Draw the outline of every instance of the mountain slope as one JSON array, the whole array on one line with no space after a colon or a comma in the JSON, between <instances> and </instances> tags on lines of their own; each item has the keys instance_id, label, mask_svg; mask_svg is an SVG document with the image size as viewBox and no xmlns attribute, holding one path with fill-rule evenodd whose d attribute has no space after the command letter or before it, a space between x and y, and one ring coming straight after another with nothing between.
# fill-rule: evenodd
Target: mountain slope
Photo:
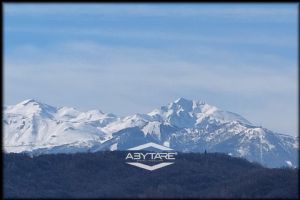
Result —
<instances>
[{"instance_id":1,"label":"mountain slope","mask_svg":"<svg viewBox=\"0 0 300 200\"><path fill-rule=\"evenodd\" d=\"M66 107L58 108L30 99L13 106L6 107L4 111L4 151L9 152L29 152L35 154L68 152L66 153L108 150L122 150L148 142L153 142L170 147L178 151L187 152L221 152L234 156L246 158L251 161L255 161L270 167L287 166L298 166L298 138L273 132L265 128L253 125L248 120L237 114L219 109L206 103L179 98L174 102L146 114L137 114L120 118L112 114L106 114L99 110L93 110L85 112L81 112L73 108Z\"/></svg>"},{"instance_id":2,"label":"mountain slope","mask_svg":"<svg viewBox=\"0 0 300 200\"><path fill-rule=\"evenodd\" d=\"M55 108L46 104L44 104L34 100L26 100L14 106L11 106L6 109L4 113L4 138L5 150L9 152L21 152L25 150L28 151L39 148L51 148L57 146L69 144L77 146L91 146L94 142L98 143L108 139L108 135L99 129L109 123L117 119L116 116L109 114L105 114L100 111L95 111L81 112L73 108L64 107L60 108Z\"/></svg>"}]
</instances>

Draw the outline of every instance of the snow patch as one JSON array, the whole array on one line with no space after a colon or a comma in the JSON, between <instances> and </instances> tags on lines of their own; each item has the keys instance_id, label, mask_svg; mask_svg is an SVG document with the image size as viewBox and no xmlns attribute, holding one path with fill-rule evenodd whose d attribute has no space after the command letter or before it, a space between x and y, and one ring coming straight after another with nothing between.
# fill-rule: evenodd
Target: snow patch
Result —
<instances>
[{"instance_id":1,"label":"snow patch","mask_svg":"<svg viewBox=\"0 0 300 200\"><path fill-rule=\"evenodd\" d=\"M117 150L117 148L118 144L116 143L112 145L111 144L110 150L113 151Z\"/></svg>"},{"instance_id":2,"label":"snow patch","mask_svg":"<svg viewBox=\"0 0 300 200\"><path fill-rule=\"evenodd\" d=\"M289 161L285 161L288 166L291 167L293 166L292 162L288 160Z\"/></svg>"},{"instance_id":3,"label":"snow patch","mask_svg":"<svg viewBox=\"0 0 300 200\"><path fill-rule=\"evenodd\" d=\"M165 145L163 146L170 147L170 142L169 141L166 141L162 144Z\"/></svg>"}]
</instances>

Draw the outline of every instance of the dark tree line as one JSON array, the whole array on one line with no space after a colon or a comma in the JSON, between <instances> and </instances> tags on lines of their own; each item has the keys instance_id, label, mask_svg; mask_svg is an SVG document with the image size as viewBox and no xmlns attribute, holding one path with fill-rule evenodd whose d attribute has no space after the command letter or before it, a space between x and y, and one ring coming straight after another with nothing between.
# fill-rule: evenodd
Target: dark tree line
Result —
<instances>
[{"instance_id":1,"label":"dark tree line","mask_svg":"<svg viewBox=\"0 0 300 200\"><path fill-rule=\"evenodd\" d=\"M196 153L180 154L176 157L175 164L153 171L148 171L125 164L125 152L99 152L95 153L62 154L52 155L44 155L32 157L24 154L4 154L4 197L7 198L298 198L298 169L283 168L275 169L264 168L258 164L249 162L244 159L235 158L222 154L212 153L200 154Z\"/></svg>"}]
</instances>

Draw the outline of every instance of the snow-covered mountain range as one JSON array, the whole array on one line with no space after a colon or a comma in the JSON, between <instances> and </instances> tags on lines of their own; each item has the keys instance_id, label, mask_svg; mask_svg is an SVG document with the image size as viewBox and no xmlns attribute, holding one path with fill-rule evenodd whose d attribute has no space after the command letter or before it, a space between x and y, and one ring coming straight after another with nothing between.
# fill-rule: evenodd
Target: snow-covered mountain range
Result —
<instances>
[{"instance_id":1,"label":"snow-covered mountain range","mask_svg":"<svg viewBox=\"0 0 300 200\"><path fill-rule=\"evenodd\" d=\"M298 137L276 133L264 128L251 124L248 120L237 114L219 109L204 102L188 100L183 98L179 99L147 114L136 114L131 116L119 117L113 114L106 114L99 110L92 110L85 112L69 107L57 108L32 99L27 100L15 105L5 107L3 119L4 129L4 152L27 152L35 154L48 153L66 153L108 150L123 150L149 142L153 142L164 145L181 152L221 152L234 156L243 157L251 161L255 161L270 167L289 166L298 167Z\"/></svg>"}]
</instances>

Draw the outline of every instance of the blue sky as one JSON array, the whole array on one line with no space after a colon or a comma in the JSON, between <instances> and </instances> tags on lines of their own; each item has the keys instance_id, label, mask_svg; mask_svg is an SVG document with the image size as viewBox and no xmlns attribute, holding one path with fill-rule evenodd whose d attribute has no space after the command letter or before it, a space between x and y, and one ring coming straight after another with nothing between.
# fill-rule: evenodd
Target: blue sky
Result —
<instances>
[{"instance_id":1,"label":"blue sky","mask_svg":"<svg viewBox=\"0 0 300 200\"><path fill-rule=\"evenodd\" d=\"M238 113L252 122L282 133L296 135L298 131L297 101L298 79L297 56L298 52L297 17L297 4L132 4L21 4L5 3L4 9L4 105L12 105L29 98L34 98L51 105L60 106L73 106L83 111L96 108L122 116L137 113L147 113L180 97L205 101L222 109Z\"/></svg>"}]
</instances>

